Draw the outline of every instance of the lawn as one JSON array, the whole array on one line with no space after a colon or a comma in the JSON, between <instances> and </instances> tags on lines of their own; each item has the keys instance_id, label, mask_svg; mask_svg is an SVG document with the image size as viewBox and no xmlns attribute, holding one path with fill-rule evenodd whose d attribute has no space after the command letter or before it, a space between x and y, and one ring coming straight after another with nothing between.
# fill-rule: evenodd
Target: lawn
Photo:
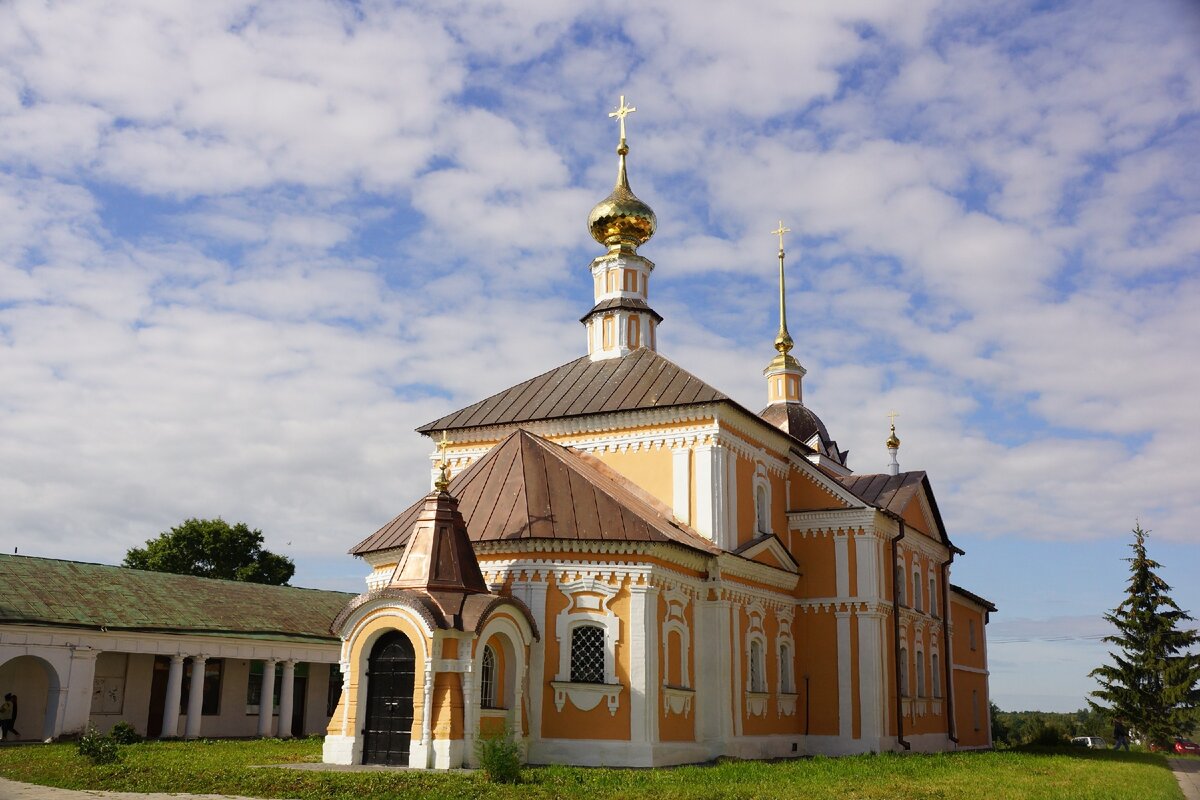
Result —
<instances>
[{"instance_id":1,"label":"lawn","mask_svg":"<svg viewBox=\"0 0 1200 800\"><path fill-rule=\"evenodd\" d=\"M952 800L1180 800L1182 796L1162 754L1075 750L822 758L769 762L729 761L711 765L650 770L543 767L526 769L521 786L488 785L480 773L428 773L413 771L338 773L254 767L258 765L319 761L320 741L215 741L151 742L123 747L123 761L117 765L93 766L70 744L0 747L0 776L35 783L79 789L238 794L244 796L312 800L392 800L400 798L584 798L588 800L714 798L803 798L807 800Z\"/></svg>"}]
</instances>

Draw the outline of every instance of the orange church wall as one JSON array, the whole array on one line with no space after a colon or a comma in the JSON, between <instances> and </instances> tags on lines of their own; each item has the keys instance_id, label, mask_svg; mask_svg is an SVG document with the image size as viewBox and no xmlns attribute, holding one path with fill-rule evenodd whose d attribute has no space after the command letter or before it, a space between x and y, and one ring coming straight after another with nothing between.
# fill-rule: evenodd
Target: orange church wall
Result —
<instances>
[{"instance_id":1,"label":"orange church wall","mask_svg":"<svg viewBox=\"0 0 1200 800\"><path fill-rule=\"evenodd\" d=\"M954 664L979 669L986 669L986 662L984 644L985 627L983 613L970 606L954 601L955 594L951 593L951 617L954 629L952 647ZM971 647L970 632L973 625L975 632L975 647Z\"/></svg>"},{"instance_id":2,"label":"orange church wall","mask_svg":"<svg viewBox=\"0 0 1200 800\"><path fill-rule=\"evenodd\" d=\"M771 472L768 477L771 494L771 526L773 531L780 535L788 530L787 514L788 510L787 486L784 477Z\"/></svg>"},{"instance_id":3,"label":"orange church wall","mask_svg":"<svg viewBox=\"0 0 1200 800\"><path fill-rule=\"evenodd\" d=\"M630 730L630 644L630 592L624 585L608 606L620 620L620 639L616 646L615 667L617 681L624 685L616 715L610 713L607 703L602 702L588 712L580 711L567 699L560 713L554 704L554 690L550 683L558 672L560 644L558 640L557 615L569 606L569 598L557 588L557 580L552 579L546 598L545 662L544 668L542 736L548 738L628 740Z\"/></svg>"},{"instance_id":4,"label":"orange church wall","mask_svg":"<svg viewBox=\"0 0 1200 800\"><path fill-rule=\"evenodd\" d=\"M599 459L644 490L651 494L668 507L673 504L672 459L672 451L666 447L633 451L615 452L611 451L594 453Z\"/></svg>"},{"instance_id":5,"label":"orange church wall","mask_svg":"<svg viewBox=\"0 0 1200 800\"><path fill-rule=\"evenodd\" d=\"M811 478L798 470L791 470L790 475L790 511L799 511L847 507L846 503L819 485Z\"/></svg>"},{"instance_id":6,"label":"orange church wall","mask_svg":"<svg viewBox=\"0 0 1200 800\"><path fill-rule=\"evenodd\" d=\"M802 729L806 702L808 703L809 733L816 735L835 735L839 734L838 666L833 655L837 653L836 618L832 612L811 611L797 615L798 641L801 657L797 678L800 685L801 695L798 700L797 714ZM808 697L804 697L803 680L808 675Z\"/></svg>"},{"instance_id":7,"label":"orange church wall","mask_svg":"<svg viewBox=\"0 0 1200 800\"><path fill-rule=\"evenodd\" d=\"M919 502L913 499L905 508L901 515L905 522L906 528L915 530L930 538L931 530L930 532L924 515L921 511Z\"/></svg>"},{"instance_id":8,"label":"orange church wall","mask_svg":"<svg viewBox=\"0 0 1200 800\"><path fill-rule=\"evenodd\" d=\"M988 723L988 697L986 676L980 673L974 673L955 670L954 678L955 716L957 735L960 747L988 747L990 734Z\"/></svg>"},{"instance_id":9,"label":"orange church wall","mask_svg":"<svg viewBox=\"0 0 1200 800\"><path fill-rule=\"evenodd\" d=\"M665 663L660 660L660 676L651 676L651 680L679 687L683 684L681 672L686 669L692 687L696 686L695 655L698 644L694 638L695 627L693 611L694 603L688 602L683 611L686 627L694 634L690 643L687 663L682 663L681 655L682 645L681 637L672 633L667 637L667 659ZM658 702L659 728L660 741L694 741L697 703L694 696L691 709L687 716L667 712L662 703ZM660 632L667 617L667 603L660 593L657 618ZM663 643L659 642L660 654Z\"/></svg>"},{"instance_id":10,"label":"orange church wall","mask_svg":"<svg viewBox=\"0 0 1200 800\"><path fill-rule=\"evenodd\" d=\"M753 479L755 468L753 461L740 454L735 454L736 462L737 529L738 533L738 546L744 544L757 536L757 524L754 498Z\"/></svg>"},{"instance_id":11,"label":"orange church wall","mask_svg":"<svg viewBox=\"0 0 1200 800\"><path fill-rule=\"evenodd\" d=\"M793 534L791 552L801 566L802 575L797 588L799 596L807 598L832 597L837 595L834 542L833 537L822 534L809 535Z\"/></svg>"}]
</instances>

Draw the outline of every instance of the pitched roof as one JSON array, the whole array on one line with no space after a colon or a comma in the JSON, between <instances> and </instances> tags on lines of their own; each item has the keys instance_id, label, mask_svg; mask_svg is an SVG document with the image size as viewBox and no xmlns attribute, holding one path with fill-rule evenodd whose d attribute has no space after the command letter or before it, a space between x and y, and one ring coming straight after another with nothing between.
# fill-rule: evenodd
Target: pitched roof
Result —
<instances>
[{"instance_id":1,"label":"pitched roof","mask_svg":"<svg viewBox=\"0 0 1200 800\"><path fill-rule=\"evenodd\" d=\"M677 406L729 400L727 396L656 352L645 348L640 348L624 357L593 361L586 355L418 428L419 433L482 426L518 423L599 413Z\"/></svg>"},{"instance_id":2,"label":"pitched roof","mask_svg":"<svg viewBox=\"0 0 1200 800\"><path fill-rule=\"evenodd\" d=\"M998 610L992 602L957 585L951 584L949 587L951 591L983 607L987 612L994 613Z\"/></svg>"},{"instance_id":3,"label":"pitched roof","mask_svg":"<svg viewBox=\"0 0 1200 800\"><path fill-rule=\"evenodd\" d=\"M445 491L433 491L421 501L414 527L415 531L411 546L407 548L390 585L399 589L418 589L433 593L485 594L489 591L483 577L455 498Z\"/></svg>"},{"instance_id":4,"label":"pitched roof","mask_svg":"<svg viewBox=\"0 0 1200 800\"><path fill-rule=\"evenodd\" d=\"M836 480L864 502L899 516L914 498L923 494L926 498L940 540L955 552L964 553L950 541L925 471L910 471L896 475L882 474L871 474L836 476Z\"/></svg>"},{"instance_id":5,"label":"pitched roof","mask_svg":"<svg viewBox=\"0 0 1200 800\"><path fill-rule=\"evenodd\" d=\"M721 552L715 545L673 517L669 509L596 458L544 439L520 428L451 480L448 491L456 496L472 542L556 539L673 543L709 554ZM372 535L349 551L357 555L405 546L420 512L423 500L414 504Z\"/></svg>"},{"instance_id":6,"label":"pitched roof","mask_svg":"<svg viewBox=\"0 0 1200 800\"><path fill-rule=\"evenodd\" d=\"M0 554L0 622L54 625L98 629L240 636L283 640L336 641L328 625L353 595L348 593L203 578L81 562Z\"/></svg>"}]
</instances>

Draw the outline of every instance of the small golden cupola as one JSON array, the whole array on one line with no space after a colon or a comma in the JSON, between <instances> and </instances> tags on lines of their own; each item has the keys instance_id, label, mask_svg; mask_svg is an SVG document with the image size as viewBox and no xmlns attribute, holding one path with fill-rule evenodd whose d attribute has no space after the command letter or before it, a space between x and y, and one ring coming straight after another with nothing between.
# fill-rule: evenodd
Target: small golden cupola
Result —
<instances>
[{"instance_id":1,"label":"small golden cupola","mask_svg":"<svg viewBox=\"0 0 1200 800\"><path fill-rule=\"evenodd\" d=\"M900 470L898 459L898 451L901 443L896 434L895 419L899 415L894 411L889 413L890 423L890 434L885 444L890 456L890 461L888 465L888 474L894 476L899 474Z\"/></svg>"},{"instance_id":2,"label":"small golden cupola","mask_svg":"<svg viewBox=\"0 0 1200 800\"><path fill-rule=\"evenodd\" d=\"M802 380L807 371L791 354L794 343L787 329L786 307L784 234L791 231L780 221L777 229L771 232L779 238L778 265L779 311L780 325L774 344L777 354L764 370L764 375L768 381L768 405L786 403L802 403Z\"/></svg>"},{"instance_id":3,"label":"small golden cupola","mask_svg":"<svg viewBox=\"0 0 1200 800\"><path fill-rule=\"evenodd\" d=\"M609 115L619 121L620 136L617 152L619 159L616 183L612 193L593 208L588 218L589 231L595 240L608 248L607 252L592 261L590 267L593 279L595 306L580 319L587 329L589 357L594 361L624 356L641 347L656 349L656 328L663 318L648 305L648 278L655 264L637 253L637 248L653 236L657 223L653 210L633 194L628 182L626 160L629 150L625 133L625 117L637 110L627 104L621 95L619 107Z\"/></svg>"}]
</instances>

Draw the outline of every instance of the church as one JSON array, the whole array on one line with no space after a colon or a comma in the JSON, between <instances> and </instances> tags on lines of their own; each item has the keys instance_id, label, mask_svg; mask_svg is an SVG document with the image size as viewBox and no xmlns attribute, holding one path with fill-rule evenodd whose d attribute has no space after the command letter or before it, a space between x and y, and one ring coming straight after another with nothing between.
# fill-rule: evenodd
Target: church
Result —
<instances>
[{"instance_id":1,"label":"church","mask_svg":"<svg viewBox=\"0 0 1200 800\"><path fill-rule=\"evenodd\" d=\"M417 428L436 443L432 491L350 550L370 567L365 591L344 606L332 625L340 641L341 690L324 741L324 761L450 768L475 764L478 738L508 733L529 762L642 767L701 762L723 756L758 758L990 747L986 626L993 604L950 582L954 559L965 554L951 542L926 473L900 470L895 424L885 444L892 461L886 474L858 474L816 413L805 404L802 367L787 329L783 226L779 225L779 330L765 370L767 406L757 414L659 354L649 283L656 265L638 251L655 234L656 214L629 189L625 116L633 110L621 99L616 187L588 215L590 234L605 250L589 264L596 304L582 316L587 354Z\"/></svg>"}]
</instances>

